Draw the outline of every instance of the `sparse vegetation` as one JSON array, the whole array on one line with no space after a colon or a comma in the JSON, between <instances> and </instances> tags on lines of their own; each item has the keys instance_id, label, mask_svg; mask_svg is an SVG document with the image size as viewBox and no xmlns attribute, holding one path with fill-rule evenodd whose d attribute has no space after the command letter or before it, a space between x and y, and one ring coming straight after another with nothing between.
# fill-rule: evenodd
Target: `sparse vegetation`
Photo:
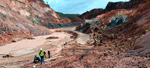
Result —
<instances>
[{"instance_id":1,"label":"sparse vegetation","mask_svg":"<svg viewBox=\"0 0 150 68\"><path fill-rule=\"evenodd\" d=\"M8 8L11 12L12 9L9 7Z\"/></svg>"},{"instance_id":2,"label":"sparse vegetation","mask_svg":"<svg viewBox=\"0 0 150 68\"><path fill-rule=\"evenodd\" d=\"M16 27L19 27L17 24Z\"/></svg>"},{"instance_id":3,"label":"sparse vegetation","mask_svg":"<svg viewBox=\"0 0 150 68\"><path fill-rule=\"evenodd\" d=\"M20 9L27 9L24 7L20 7Z\"/></svg>"},{"instance_id":4,"label":"sparse vegetation","mask_svg":"<svg viewBox=\"0 0 150 68\"><path fill-rule=\"evenodd\" d=\"M25 3L18 0L13 0L22 4L26 4Z\"/></svg>"},{"instance_id":5,"label":"sparse vegetation","mask_svg":"<svg viewBox=\"0 0 150 68\"><path fill-rule=\"evenodd\" d=\"M37 16L36 15L36 19L32 20L33 25L34 24L36 24L40 25L40 23L38 23L42 20Z\"/></svg>"},{"instance_id":6,"label":"sparse vegetation","mask_svg":"<svg viewBox=\"0 0 150 68\"><path fill-rule=\"evenodd\" d=\"M0 7L5 8L3 5L0 5Z\"/></svg>"},{"instance_id":7,"label":"sparse vegetation","mask_svg":"<svg viewBox=\"0 0 150 68\"><path fill-rule=\"evenodd\" d=\"M37 22L34 20L32 20L32 23L35 24Z\"/></svg>"},{"instance_id":8,"label":"sparse vegetation","mask_svg":"<svg viewBox=\"0 0 150 68\"><path fill-rule=\"evenodd\" d=\"M13 17L9 17L10 20L12 20L16 21L17 20Z\"/></svg>"},{"instance_id":9,"label":"sparse vegetation","mask_svg":"<svg viewBox=\"0 0 150 68\"><path fill-rule=\"evenodd\" d=\"M36 24L40 25L40 22L39 24L37 20L32 20L33 25L34 24Z\"/></svg>"},{"instance_id":10,"label":"sparse vegetation","mask_svg":"<svg viewBox=\"0 0 150 68\"><path fill-rule=\"evenodd\" d=\"M15 30L14 28L13 31L17 32L16 28Z\"/></svg>"},{"instance_id":11,"label":"sparse vegetation","mask_svg":"<svg viewBox=\"0 0 150 68\"><path fill-rule=\"evenodd\" d=\"M75 48L73 48L72 53L73 51L73 55L75 55Z\"/></svg>"},{"instance_id":12,"label":"sparse vegetation","mask_svg":"<svg viewBox=\"0 0 150 68\"><path fill-rule=\"evenodd\" d=\"M20 12L18 11L17 12L20 16Z\"/></svg>"},{"instance_id":13,"label":"sparse vegetation","mask_svg":"<svg viewBox=\"0 0 150 68\"><path fill-rule=\"evenodd\" d=\"M70 18L75 17L80 14L64 14L60 12L56 12L60 17L61 19L66 18Z\"/></svg>"},{"instance_id":14,"label":"sparse vegetation","mask_svg":"<svg viewBox=\"0 0 150 68\"><path fill-rule=\"evenodd\" d=\"M7 29L1 28L1 30L5 32L6 30Z\"/></svg>"},{"instance_id":15,"label":"sparse vegetation","mask_svg":"<svg viewBox=\"0 0 150 68\"><path fill-rule=\"evenodd\" d=\"M0 12L1 20L2 18L4 22L7 18L7 16L1 13Z\"/></svg>"},{"instance_id":16,"label":"sparse vegetation","mask_svg":"<svg viewBox=\"0 0 150 68\"><path fill-rule=\"evenodd\" d=\"M8 29L7 28L7 32L10 32L12 30Z\"/></svg>"}]
</instances>

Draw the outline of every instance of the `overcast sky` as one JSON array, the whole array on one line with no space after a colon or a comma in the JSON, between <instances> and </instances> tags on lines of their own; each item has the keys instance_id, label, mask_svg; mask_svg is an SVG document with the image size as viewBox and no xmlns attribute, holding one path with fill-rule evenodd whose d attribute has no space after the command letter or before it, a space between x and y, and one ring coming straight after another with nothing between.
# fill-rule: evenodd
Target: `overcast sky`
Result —
<instances>
[{"instance_id":1,"label":"overcast sky","mask_svg":"<svg viewBox=\"0 0 150 68\"><path fill-rule=\"evenodd\" d=\"M43 0L46 2L50 5L50 7L56 11L65 13L74 14L81 14L87 11L89 11L95 8L105 8L107 4L109 1L114 2L123 1L127 1L129 0Z\"/></svg>"}]
</instances>

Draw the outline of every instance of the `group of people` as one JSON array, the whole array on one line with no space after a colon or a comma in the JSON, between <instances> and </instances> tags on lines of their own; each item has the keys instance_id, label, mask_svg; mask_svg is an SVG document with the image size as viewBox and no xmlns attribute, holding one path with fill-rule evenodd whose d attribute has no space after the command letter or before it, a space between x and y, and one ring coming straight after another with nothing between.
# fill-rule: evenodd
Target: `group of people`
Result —
<instances>
[{"instance_id":1,"label":"group of people","mask_svg":"<svg viewBox=\"0 0 150 68\"><path fill-rule=\"evenodd\" d=\"M95 34L97 33L92 34L92 36L90 36L94 39L94 43L96 47L97 45L98 47L99 43L103 43L102 38L102 33L100 31L99 33Z\"/></svg>"},{"instance_id":2,"label":"group of people","mask_svg":"<svg viewBox=\"0 0 150 68\"><path fill-rule=\"evenodd\" d=\"M35 55L33 63L39 63L41 61L41 66L43 61L45 65L46 52L41 47L39 52L39 56L38 55ZM50 56L50 51L48 50L48 58L52 57ZM40 57L39 57L40 56Z\"/></svg>"},{"instance_id":3,"label":"group of people","mask_svg":"<svg viewBox=\"0 0 150 68\"><path fill-rule=\"evenodd\" d=\"M92 34L92 37L94 41L94 45L97 46L103 44L104 34L101 32L96 33ZM116 38L118 37L114 34L109 34L111 35L106 37L111 40L111 41ZM91 37L91 36L90 35L90 37Z\"/></svg>"}]
</instances>

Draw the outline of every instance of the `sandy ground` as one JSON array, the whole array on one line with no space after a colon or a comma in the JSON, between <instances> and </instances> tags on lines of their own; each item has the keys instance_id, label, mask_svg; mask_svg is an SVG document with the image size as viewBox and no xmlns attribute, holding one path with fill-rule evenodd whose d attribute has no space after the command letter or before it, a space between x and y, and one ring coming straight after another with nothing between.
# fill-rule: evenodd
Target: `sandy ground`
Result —
<instances>
[{"instance_id":1,"label":"sandy ground","mask_svg":"<svg viewBox=\"0 0 150 68\"><path fill-rule=\"evenodd\" d=\"M62 39L64 39L67 34L63 32L60 33L54 33L50 35L35 37L34 38L36 39L31 40L29 39L25 39L21 41L19 41L15 43L8 44L4 46L1 46L0 49L0 54L9 54L10 53L14 56L19 56L25 54L30 53L35 51L36 47L46 44L48 43L46 42L50 40L48 40L45 38L52 36L59 37L59 39L54 39L51 40L49 41L54 42L56 41L56 42Z\"/></svg>"},{"instance_id":2,"label":"sandy ground","mask_svg":"<svg viewBox=\"0 0 150 68\"><path fill-rule=\"evenodd\" d=\"M44 36L34 37L36 39L30 40L31 39L26 39L19 41L15 43L8 44L4 46L1 46L0 49L0 54L6 54L10 53L14 56L16 57L10 58L0 58L0 66L8 67L8 68L12 67L13 68L13 64L15 66L17 66L17 62L20 61L18 62L25 61L32 62L35 54L38 54L39 48L43 48L44 51L49 50L53 53L51 54L54 55L60 52L63 47L62 45L66 42L71 40L70 38L70 34L69 34L65 32L53 32L52 34ZM46 39L47 37L51 37L50 36L58 37L58 39ZM18 64L18 65L22 65L20 64L22 63Z\"/></svg>"},{"instance_id":3,"label":"sandy ground","mask_svg":"<svg viewBox=\"0 0 150 68\"><path fill-rule=\"evenodd\" d=\"M53 29L50 31L61 30L67 30L72 31L78 34L78 38L74 41L77 41L77 43L84 44L88 43L86 42L90 40L89 34L84 34L80 32L76 31L75 30L76 27L67 27L69 28L65 28Z\"/></svg>"},{"instance_id":4,"label":"sandy ground","mask_svg":"<svg viewBox=\"0 0 150 68\"><path fill-rule=\"evenodd\" d=\"M72 36L66 32L55 32L55 30L66 30L73 31L79 34L78 38L74 41L77 41L79 43L84 44L88 41L89 37L88 35L84 34L74 31L75 27L70 27L68 28L52 29L49 30L53 32L53 33L49 35L34 37L36 39L25 39L14 43L8 44L4 46L1 46L0 49L0 54L8 54L10 53L15 57L11 58L4 58L0 57L0 68L20 68L20 66L21 66L28 63L32 63L34 56L35 55L37 54L38 56L39 48L44 48L42 49L46 51L49 50L51 51L52 58L51 59L56 58L56 57L60 57L62 56L58 56L60 51L64 48L64 44L67 42L73 40L69 37ZM49 36L60 37L57 39L46 39L47 37L51 37ZM50 60L50 59L46 59L46 60Z\"/></svg>"},{"instance_id":5,"label":"sandy ground","mask_svg":"<svg viewBox=\"0 0 150 68\"><path fill-rule=\"evenodd\" d=\"M73 32L75 32L79 35L77 39L76 38L77 43L84 44L86 44L90 39L90 38L89 34L85 34L75 31Z\"/></svg>"}]
</instances>

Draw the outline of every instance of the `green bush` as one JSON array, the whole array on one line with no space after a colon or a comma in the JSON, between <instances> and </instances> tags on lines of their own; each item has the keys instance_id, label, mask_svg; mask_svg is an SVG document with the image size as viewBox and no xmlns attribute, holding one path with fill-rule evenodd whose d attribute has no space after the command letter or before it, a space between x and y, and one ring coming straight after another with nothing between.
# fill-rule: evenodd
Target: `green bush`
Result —
<instances>
[{"instance_id":1,"label":"green bush","mask_svg":"<svg viewBox=\"0 0 150 68\"><path fill-rule=\"evenodd\" d=\"M32 23L35 24L36 22L36 20L32 20Z\"/></svg>"},{"instance_id":2,"label":"green bush","mask_svg":"<svg viewBox=\"0 0 150 68\"><path fill-rule=\"evenodd\" d=\"M5 32L7 30L3 28L1 30Z\"/></svg>"},{"instance_id":3,"label":"green bush","mask_svg":"<svg viewBox=\"0 0 150 68\"><path fill-rule=\"evenodd\" d=\"M0 7L5 8L3 5L0 5Z\"/></svg>"}]
</instances>

